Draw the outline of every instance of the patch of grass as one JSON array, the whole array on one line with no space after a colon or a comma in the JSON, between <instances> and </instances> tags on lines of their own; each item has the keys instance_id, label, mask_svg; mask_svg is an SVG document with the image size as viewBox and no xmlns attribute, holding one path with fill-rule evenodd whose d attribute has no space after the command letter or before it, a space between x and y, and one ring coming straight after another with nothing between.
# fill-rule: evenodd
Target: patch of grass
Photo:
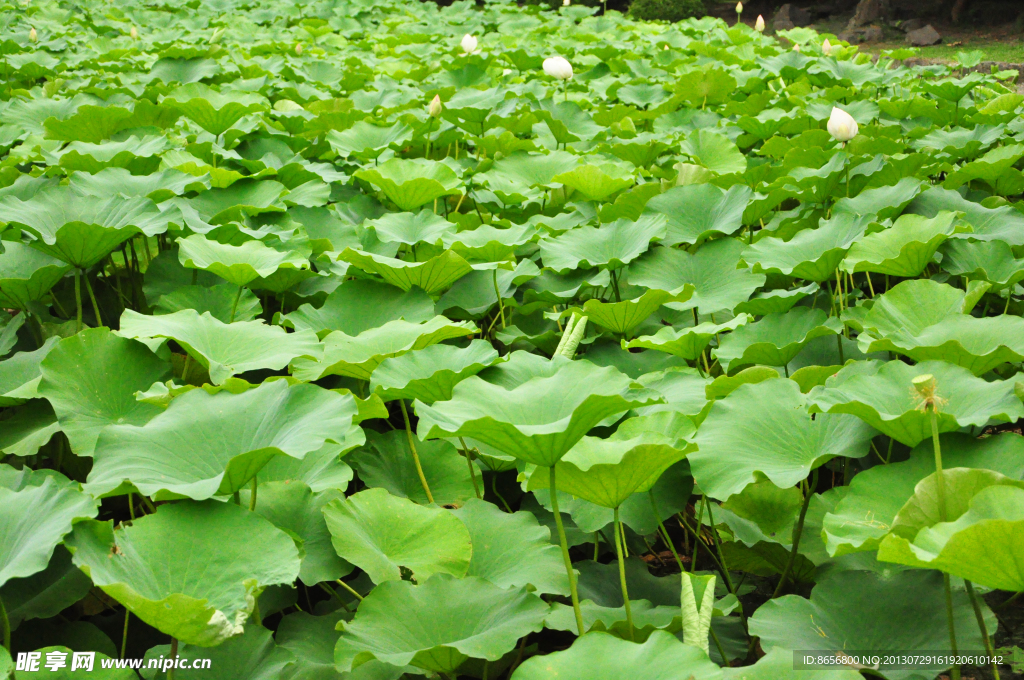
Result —
<instances>
[{"instance_id":1,"label":"patch of grass","mask_svg":"<svg viewBox=\"0 0 1024 680\"><path fill-rule=\"evenodd\" d=\"M981 50L985 54L981 61L990 61L1016 63L1024 63L1024 43L1017 41L980 41L963 40L961 44L955 45L943 44L919 48L919 56L923 58L954 62L958 51ZM871 54L875 54L882 50L908 47L905 42L892 41L861 46L861 50ZM949 42L961 42L955 40Z\"/></svg>"}]
</instances>

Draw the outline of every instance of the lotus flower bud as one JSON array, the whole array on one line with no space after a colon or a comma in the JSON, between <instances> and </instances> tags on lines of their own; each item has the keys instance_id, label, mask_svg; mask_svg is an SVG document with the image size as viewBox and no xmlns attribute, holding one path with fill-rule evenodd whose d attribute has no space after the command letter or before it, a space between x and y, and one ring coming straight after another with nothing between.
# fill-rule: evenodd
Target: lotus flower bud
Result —
<instances>
[{"instance_id":1,"label":"lotus flower bud","mask_svg":"<svg viewBox=\"0 0 1024 680\"><path fill-rule=\"evenodd\" d=\"M301 55L303 51L303 44L299 43L295 45L294 51L296 55Z\"/></svg>"},{"instance_id":2,"label":"lotus flower bud","mask_svg":"<svg viewBox=\"0 0 1024 680\"><path fill-rule=\"evenodd\" d=\"M756 22L754 27L757 32L763 33L765 29L765 23L764 19L762 15L758 15Z\"/></svg>"},{"instance_id":3,"label":"lotus flower bud","mask_svg":"<svg viewBox=\"0 0 1024 680\"><path fill-rule=\"evenodd\" d=\"M441 115L442 109L442 103L438 95L436 95L431 101L428 106L428 115L432 118L437 118Z\"/></svg>"},{"instance_id":4,"label":"lotus flower bud","mask_svg":"<svg viewBox=\"0 0 1024 680\"><path fill-rule=\"evenodd\" d=\"M830 56L832 52L832 46L829 40L825 39L822 45L822 51L825 56Z\"/></svg>"},{"instance_id":5,"label":"lotus flower bud","mask_svg":"<svg viewBox=\"0 0 1024 680\"><path fill-rule=\"evenodd\" d=\"M801 48L799 44L798 43L793 45L793 51L797 52L801 52Z\"/></svg>"},{"instance_id":6,"label":"lotus flower bud","mask_svg":"<svg viewBox=\"0 0 1024 680\"><path fill-rule=\"evenodd\" d=\"M461 41L460 45L464 53L469 54L477 50L478 42L477 38L470 34L465 34Z\"/></svg>"},{"instance_id":7,"label":"lotus flower bud","mask_svg":"<svg viewBox=\"0 0 1024 680\"><path fill-rule=\"evenodd\" d=\"M837 141L845 143L854 138L858 133L858 126L855 120L846 112L837 107L833 107L830 118L827 124L827 130Z\"/></svg>"},{"instance_id":8,"label":"lotus flower bud","mask_svg":"<svg viewBox=\"0 0 1024 680\"><path fill-rule=\"evenodd\" d=\"M567 60L560 56L556 56L548 58L543 61L543 69L546 74L560 80L567 80L573 78L573 70L571 65Z\"/></svg>"},{"instance_id":9,"label":"lotus flower bud","mask_svg":"<svg viewBox=\"0 0 1024 680\"><path fill-rule=\"evenodd\" d=\"M571 3L570 0L563 0L562 6L570 6Z\"/></svg>"},{"instance_id":10,"label":"lotus flower bud","mask_svg":"<svg viewBox=\"0 0 1024 680\"><path fill-rule=\"evenodd\" d=\"M33 26L29 32L28 36L30 41L35 43L38 39L38 35L36 30Z\"/></svg>"},{"instance_id":11,"label":"lotus flower bud","mask_svg":"<svg viewBox=\"0 0 1024 680\"><path fill-rule=\"evenodd\" d=\"M137 28L133 25L130 30L130 37L133 41L138 39L138 32Z\"/></svg>"},{"instance_id":12,"label":"lotus flower bud","mask_svg":"<svg viewBox=\"0 0 1024 680\"><path fill-rule=\"evenodd\" d=\"M743 5L742 1L738 1L736 5L736 11L737 15L741 15L743 11Z\"/></svg>"}]
</instances>

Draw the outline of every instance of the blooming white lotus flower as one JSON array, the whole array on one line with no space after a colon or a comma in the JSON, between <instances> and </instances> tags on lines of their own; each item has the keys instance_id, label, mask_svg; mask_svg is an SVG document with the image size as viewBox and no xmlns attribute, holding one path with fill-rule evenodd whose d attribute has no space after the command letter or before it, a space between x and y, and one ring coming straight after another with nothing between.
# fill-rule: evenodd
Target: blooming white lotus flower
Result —
<instances>
[{"instance_id":1,"label":"blooming white lotus flower","mask_svg":"<svg viewBox=\"0 0 1024 680\"><path fill-rule=\"evenodd\" d=\"M428 106L428 113L429 117L433 118L437 118L441 115L442 109L442 103L438 95L436 95L431 101Z\"/></svg>"},{"instance_id":2,"label":"blooming white lotus flower","mask_svg":"<svg viewBox=\"0 0 1024 680\"><path fill-rule=\"evenodd\" d=\"M822 51L825 56L830 56L832 52L832 45L826 37L822 45Z\"/></svg>"},{"instance_id":3,"label":"blooming white lotus flower","mask_svg":"<svg viewBox=\"0 0 1024 680\"><path fill-rule=\"evenodd\" d=\"M473 53L477 49L478 41L476 37L470 34L465 34L462 39L460 45L463 51L467 54Z\"/></svg>"},{"instance_id":4,"label":"blooming white lotus flower","mask_svg":"<svg viewBox=\"0 0 1024 680\"><path fill-rule=\"evenodd\" d=\"M138 39L138 32L137 28L133 25L130 30L130 35L131 39L136 40Z\"/></svg>"},{"instance_id":5,"label":"blooming white lotus flower","mask_svg":"<svg viewBox=\"0 0 1024 680\"><path fill-rule=\"evenodd\" d=\"M548 58L543 61L543 69L546 74L560 80L567 80L573 78L573 70L571 65L567 60L560 56L556 56Z\"/></svg>"},{"instance_id":6,"label":"blooming white lotus flower","mask_svg":"<svg viewBox=\"0 0 1024 680\"><path fill-rule=\"evenodd\" d=\"M856 121L848 113L837 107L833 107L827 126L828 132L838 141L844 143L852 139L857 135L859 130Z\"/></svg>"},{"instance_id":7,"label":"blooming white lotus flower","mask_svg":"<svg viewBox=\"0 0 1024 680\"><path fill-rule=\"evenodd\" d=\"M38 38L38 35L36 30L33 26L30 30L28 37L31 42L36 42Z\"/></svg>"},{"instance_id":8,"label":"blooming white lotus flower","mask_svg":"<svg viewBox=\"0 0 1024 680\"><path fill-rule=\"evenodd\" d=\"M756 22L754 27L757 32L763 33L765 29L765 23L764 19L762 15L758 15Z\"/></svg>"}]
</instances>

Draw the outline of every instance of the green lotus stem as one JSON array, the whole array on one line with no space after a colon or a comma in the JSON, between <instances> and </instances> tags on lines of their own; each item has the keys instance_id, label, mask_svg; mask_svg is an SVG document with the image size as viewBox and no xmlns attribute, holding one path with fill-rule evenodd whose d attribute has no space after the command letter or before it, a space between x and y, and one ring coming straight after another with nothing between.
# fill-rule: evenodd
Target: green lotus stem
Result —
<instances>
[{"instance_id":1,"label":"green lotus stem","mask_svg":"<svg viewBox=\"0 0 1024 680\"><path fill-rule=\"evenodd\" d=\"M11 631L9 619L1 597L0 598L0 625L2 625L3 643L4 647L9 651L11 650Z\"/></svg>"},{"instance_id":2,"label":"green lotus stem","mask_svg":"<svg viewBox=\"0 0 1024 680\"><path fill-rule=\"evenodd\" d=\"M600 531L594 531L594 556L593 560L596 562L599 557L600 535Z\"/></svg>"},{"instance_id":3,"label":"green lotus stem","mask_svg":"<svg viewBox=\"0 0 1024 680\"><path fill-rule=\"evenodd\" d=\"M719 566L725 583L729 592L738 598L738 592L733 583L727 566L727 562L722 547L722 543L715 523L713 517L711 504L707 507L712 535L715 545L719 560ZM739 613L745 629L746 627L746 616L740 602Z\"/></svg>"},{"instance_id":4,"label":"green lotus stem","mask_svg":"<svg viewBox=\"0 0 1024 680\"><path fill-rule=\"evenodd\" d=\"M492 271L493 275L492 280L498 303L501 322L501 326L503 329L506 327L503 302L499 288L497 278L497 267Z\"/></svg>"},{"instance_id":5,"label":"green lotus stem","mask_svg":"<svg viewBox=\"0 0 1024 680\"><path fill-rule=\"evenodd\" d=\"M77 268L74 271L74 283L77 315L76 318L77 323L76 332L81 332L83 326L82 315L81 282L80 283L81 270Z\"/></svg>"},{"instance_id":6,"label":"green lotus stem","mask_svg":"<svg viewBox=\"0 0 1024 680\"><path fill-rule=\"evenodd\" d=\"M172 636L169 656L172 660L176 660L177 656L178 648L178 639ZM174 667L173 663L171 667L168 671L167 676L167 680L173 680L174 671Z\"/></svg>"},{"instance_id":7,"label":"green lotus stem","mask_svg":"<svg viewBox=\"0 0 1024 680\"><path fill-rule=\"evenodd\" d=\"M556 479L556 467L552 465L549 469L549 489L553 512L563 558L569 581L571 598L579 636L583 636L585 632L584 624L579 602L575 575L568 549L566 536L558 505Z\"/></svg>"},{"instance_id":8,"label":"green lotus stem","mask_svg":"<svg viewBox=\"0 0 1024 680\"><path fill-rule=\"evenodd\" d=\"M695 531L694 532L695 542L693 554L691 560L691 564L690 573L695 573L698 554L698 549L700 542L700 531L702 524L704 510L707 503L706 494L702 494L700 511L696 519Z\"/></svg>"},{"instance_id":9,"label":"green lotus stem","mask_svg":"<svg viewBox=\"0 0 1024 680\"><path fill-rule=\"evenodd\" d=\"M614 521L615 545L619 570L620 584L624 605L629 633L629 639L634 642L634 628L630 604L627 587L626 577L623 554L623 548L624 538L621 534L621 524L619 518L619 507L614 508Z\"/></svg>"},{"instance_id":10,"label":"green lotus stem","mask_svg":"<svg viewBox=\"0 0 1024 680\"><path fill-rule=\"evenodd\" d=\"M616 302L621 302L621 298L619 288L617 277L614 270L609 270L611 278L616 299Z\"/></svg>"},{"instance_id":11,"label":"green lotus stem","mask_svg":"<svg viewBox=\"0 0 1024 680\"><path fill-rule=\"evenodd\" d=\"M240 506L240 495L239 491L235 491L233 494L233 501L236 505Z\"/></svg>"},{"instance_id":12,"label":"green lotus stem","mask_svg":"<svg viewBox=\"0 0 1024 680\"><path fill-rule=\"evenodd\" d=\"M346 583L340 579L336 579L336 582L340 585L347 591L355 597L361 602L365 598L360 594L354 589Z\"/></svg>"},{"instance_id":13,"label":"green lotus stem","mask_svg":"<svg viewBox=\"0 0 1024 680\"><path fill-rule=\"evenodd\" d=\"M125 608L125 616L123 630L122 642L119 659L123 659L125 658L130 616L130 611Z\"/></svg>"},{"instance_id":14,"label":"green lotus stem","mask_svg":"<svg viewBox=\"0 0 1024 680\"><path fill-rule=\"evenodd\" d=\"M936 475L938 502L938 508L939 518L941 522L947 522L947 510L944 477L936 411L933 403L929 409L930 413L933 446Z\"/></svg>"},{"instance_id":15,"label":"green lotus stem","mask_svg":"<svg viewBox=\"0 0 1024 680\"><path fill-rule=\"evenodd\" d=\"M814 470L812 474L811 482L808 486L804 481L805 489L804 499L798 519L798 523L794 529L793 538L793 543L789 558L782 574L779 582L772 596L772 599L777 598L781 593L789 577L797 556L802 532L810 500L817 485L818 471Z\"/></svg>"},{"instance_id":16,"label":"green lotus stem","mask_svg":"<svg viewBox=\"0 0 1024 680\"><path fill-rule=\"evenodd\" d=\"M958 647L957 643L953 607L952 594L949 574L943 573L944 586L946 606L948 634L950 639L951 651L954 656L958 654ZM951 669L951 676L953 680L960 680L961 676L959 666L954 665Z\"/></svg>"},{"instance_id":17,"label":"green lotus stem","mask_svg":"<svg viewBox=\"0 0 1024 680\"><path fill-rule=\"evenodd\" d=\"M966 589L972 605L985 648L987 656L991 658L995 658L995 652L986 625L978 596L971 581L964 579ZM993 674L995 680L1000 680L1000 675L998 669L998 664L993 661L991 663Z\"/></svg>"},{"instance_id":18,"label":"green lotus stem","mask_svg":"<svg viewBox=\"0 0 1024 680\"><path fill-rule=\"evenodd\" d=\"M85 283L86 289L90 299L96 319L97 327L103 326L103 324L99 308L96 298L87 274L83 270L83 276Z\"/></svg>"},{"instance_id":19,"label":"green lotus stem","mask_svg":"<svg viewBox=\"0 0 1024 680\"><path fill-rule=\"evenodd\" d=\"M1017 600L1024 592L1024 590L1016 593L1011 596L1006 600L993 608L997 610L1000 610L1011 604Z\"/></svg>"},{"instance_id":20,"label":"green lotus stem","mask_svg":"<svg viewBox=\"0 0 1024 680\"><path fill-rule=\"evenodd\" d=\"M842 346L842 335L838 333L836 337L837 339L837 343L840 361L841 364L845 364L843 347Z\"/></svg>"},{"instance_id":21,"label":"green lotus stem","mask_svg":"<svg viewBox=\"0 0 1024 680\"><path fill-rule=\"evenodd\" d=\"M128 491L128 507L131 520L133 521L135 520L135 516L133 500L133 495L132 491Z\"/></svg>"},{"instance_id":22,"label":"green lotus stem","mask_svg":"<svg viewBox=\"0 0 1024 680\"><path fill-rule=\"evenodd\" d=\"M251 512L255 510L257 502L257 489L258 487L257 476L252 477L251 490L251 494L249 506L249 509Z\"/></svg>"},{"instance_id":23,"label":"green lotus stem","mask_svg":"<svg viewBox=\"0 0 1024 680\"><path fill-rule=\"evenodd\" d=\"M403 399L398 399L401 409L413 460L422 486L424 490L429 503L434 504L434 499L424 474L414 441L414 439L407 410Z\"/></svg>"},{"instance_id":24,"label":"green lotus stem","mask_svg":"<svg viewBox=\"0 0 1024 680\"><path fill-rule=\"evenodd\" d=\"M681 572L685 571L681 560L661 518L653 492L653 490L648 490L648 496L663 539L671 551L676 562Z\"/></svg>"},{"instance_id":25,"label":"green lotus stem","mask_svg":"<svg viewBox=\"0 0 1024 680\"><path fill-rule=\"evenodd\" d=\"M258 601L258 596L254 600L254 609L252 615L257 625L261 625L262 619L259 608Z\"/></svg>"},{"instance_id":26,"label":"green lotus stem","mask_svg":"<svg viewBox=\"0 0 1024 680\"><path fill-rule=\"evenodd\" d=\"M711 626L709 626L709 631L710 635L718 650L723 661L723 665L727 667L730 665L730 661L717 635Z\"/></svg>"},{"instance_id":27,"label":"green lotus stem","mask_svg":"<svg viewBox=\"0 0 1024 680\"><path fill-rule=\"evenodd\" d=\"M477 482L475 466L473 463L470 452L462 436L458 437L460 442L469 467L470 474L475 494L478 499L483 499Z\"/></svg>"},{"instance_id":28,"label":"green lotus stem","mask_svg":"<svg viewBox=\"0 0 1024 680\"><path fill-rule=\"evenodd\" d=\"M235 317L238 304L243 290L243 286L239 286L238 290L235 297L232 307L228 323L233 323Z\"/></svg>"}]
</instances>

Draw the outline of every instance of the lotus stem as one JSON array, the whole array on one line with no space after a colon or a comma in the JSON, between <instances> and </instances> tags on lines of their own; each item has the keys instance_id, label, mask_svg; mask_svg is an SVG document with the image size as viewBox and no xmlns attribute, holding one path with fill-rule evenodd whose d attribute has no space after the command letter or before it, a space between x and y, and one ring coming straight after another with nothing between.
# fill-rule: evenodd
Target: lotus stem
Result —
<instances>
[{"instance_id":1,"label":"lotus stem","mask_svg":"<svg viewBox=\"0 0 1024 680\"><path fill-rule=\"evenodd\" d=\"M627 586L622 543L624 538L621 534L621 525L619 517L619 507L614 508L614 521L615 545L619 570L620 584L625 610L630 641L634 641L634 628Z\"/></svg>"},{"instance_id":2,"label":"lotus stem","mask_svg":"<svg viewBox=\"0 0 1024 680\"><path fill-rule=\"evenodd\" d=\"M513 512L507 502L497 489L497 480L498 474L495 472L492 477L492 491L495 495L501 502L504 507L506 512L510 514Z\"/></svg>"},{"instance_id":3,"label":"lotus stem","mask_svg":"<svg viewBox=\"0 0 1024 680\"><path fill-rule=\"evenodd\" d=\"M347 591L355 597L361 602L365 598L360 594L354 589L346 583L340 579L336 579L336 582L340 585Z\"/></svg>"},{"instance_id":4,"label":"lotus stem","mask_svg":"<svg viewBox=\"0 0 1024 680\"><path fill-rule=\"evenodd\" d=\"M943 573L948 632L950 641L952 655L956 656L958 654L952 596L950 577L948 573ZM954 665L950 670L951 680L960 680L961 675L959 665Z\"/></svg>"},{"instance_id":5,"label":"lotus stem","mask_svg":"<svg viewBox=\"0 0 1024 680\"><path fill-rule=\"evenodd\" d=\"M233 323L236 314L237 308L244 286L239 286L238 290L235 297L232 307L228 324Z\"/></svg>"},{"instance_id":6,"label":"lotus stem","mask_svg":"<svg viewBox=\"0 0 1024 680\"><path fill-rule=\"evenodd\" d=\"M128 491L128 507L131 520L134 521L135 519L135 515L133 499L133 495L132 491Z\"/></svg>"},{"instance_id":7,"label":"lotus stem","mask_svg":"<svg viewBox=\"0 0 1024 680\"><path fill-rule=\"evenodd\" d=\"M700 532L702 524L704 510L707 503L707 498L706 494L702 494L701 501L701 507L699 513L696 517L696 522L694 534L695 539L695 543L691 561L690 573L695 573L698 554L698 548L701 542L700 539Z\"/></svg>"},{"instance_id":8,"label":"lotus stem","mask_svg":"<svg viewBox=\"0 0 1024 680\"><path fill-rule=\"evenodd\" d=\"M987 656L991 659L991 666L995 680L1000 680L1000 675L998 669L998 665L995 661L995 652L988 632L983 613L978 596L971 581L964 579L966 589L972 605L985 648Z\"/></svg>"},{"instance_id":9,"label":"lotus stem","mask_svg":"<svg viewBox=\"0 0 1024 680\"><path fill-rule=\"evenodd\" d=\"M100 327L104 325L101 317L99 306L87 274L83 270L83 276L85 283L86 289L90 299L96 319L97 327Z\"/></svg>"},{"instance_id":10,"label":"lotus stem","mask_svg":"<svg viewBox=\"0 0 1024 680\"><path fill-rule=\"evenodd\" d=\"M178 639L172 636L171 641L169 657L172 661L172 662L176 662L178 650ZM174 672L174 663L173 663L167 673L167 680L173 680Z\"/></svg>"},{"instance_id":11,"label":"lotus stem","mask_svg":"<svg viewBox=\"0 0 1024 680\"><path fill-rule=\"evenodd\" d=\"M254 512L256 507L257 501L257 495L258 483L257 476L252 477L251 488L251 494L249 506L249 511Z\"/></svg>"},{"instance_id":12,"label":"lotus stem","mask_svg":"<svg viewBox=\"0 0 1024 680\"><path fill-rule=\"evenodd\" d=\"M501 294L499 290L497 278L497 267L492 272L494 277L492 277L494 289L497 299L501 321L501 326L503 330L506 327L503 302Z\"/></svg>"},{"instance_id":13,"label":"lotus stem","mask_svg":"<svg viewBox=\"0 0 1024 680\"><path fill-rule=\"evenodd\" d=\"M802 532L810 500L817 485L818 473L816 469L812 474L811 482L809 485L804 482L805 490L804 499L798 519L793 535L793 543L789 558L782 574L779 582L772 596L772 599L777 598L782 592L791 572L797 556Z\"/></svg>"},{"instance_id":14,"label":"lotus stem","mask_svg":"<svg viewBox=\"0 0 1024 680\"><path fill-rule=\"evenodd\" d=\"M407 410L403 399L399 399L399 401L412 456L421 484L424 490L429 503L434 504L434 499L424 474L414 441L414 439Z\"/></svg>"},{"instance_id":15,"label":"lotus stem","mask_svg":"<svg viewBox=\"0 0 1024 680\"><path fill-rule=\"evenodd\" d=\"M997 610L1000 610L1011 604L1017 600L1024 592L1023 590L1012 595L1006 600L993 608Z\"/></svg>"},{"instance_id":16,"label":"lotus stem","mask_svg":"<svg viewBox=\"0 0 1024 680\"><path fill-rule=\"evenodd\" d=\"M0 598L0 625L2 625L3 643L4 647L10 652L11 648L11 631L9 619L1 597Z\"/></svg>"},{"instance_id":17,"label":"lotus stem","mask_svg":"<svg viewBox=\"0 0 1024 680\"><path fill-rule=\"evenodd\" d=\"M739 595L738 590L734 585L728 569L726 558L722 549L722 542L715 523L713 517L711 505L707 507L712 534L719 560L718 565L723 577L725 583L729 592L735 596L739 603ZM739 604L739 614L745 630L747 627L747 619L741 601Z\"/></svg>"},{"instance_id":18,"label":"lotus stem","mask_svg":"<svg viewBox=\"0 0 1024 680\"><path fill-rule=\"evenodd\" d=\"M258 603L258 596L254 600L254 607L252 616L257 625L261 625L262 619Z\"/></svg>"},{"instance_id":19,"label":"lotus stem","mask_svg":"<svg viewBox=\"0 0 1024 680\"><path fill-rule=\"evenodd\" d=\"M648 494L663 540L667 545L671 551L676 562L681 572L685 571L681 560L661 518L653 492L653 490L649 490Z\"/></svg>"},{"instance_id":20,"label":"lotus stem","mask_svg":"<svg viewBox=\"0 0 1024 680\"><path fill-rule=\"evenodd\" d=\"M730 661L717 635L709 623L709 632L712 639L716 646L723 661L723 666L729 667Z\"/></svg>"},{"instance_id":21,"label":"lotus stem","mask_svg":"<svg viewBox=\"0 0 1024 680\"><path fill-rule=\"evenodd\" d=\"M478 499L483 499L477 481L475 466L472 461L471 454L463 438L459 437L460 442L469 467L470 474L475 494Z\"/></svg>"},{"instance_id":22,"label":"lotus stem","mask_svg":"<svg viewBox=\"0 0 1024 680\"><path fill-rule=\"evenodd\" d=\"M81 270L77 268L74 271L74 283L77 315L76 318L77 323L76 332L81 332L83 327L82 314L81 283Z\"/></svg>"},{"instance_id":23,"label":"lotus stem","mask_svg":"<svg viewBox=\"0 0 1024 680\"><path fill-rule=\"evenodd\" d=\"M556 479L556 467L552 465L549 469L549 489L553 512L563 558L569 581L571 598L579 636L583 636L585 632L584 624L579 602L575 575L569 553L565 532L558 505Z\"/></svg>"},{"instance_id":24,"label":"lotus stem","mask_svg":"<svg viewBox=\"0 0 1024 680\"><path fill-rule=\"evenodd\" d=\"M120 651L120 660L125 658L130 616L130 612L126 607L125 612L125 616L123 630L122 643Z\"/></svg>"}]
</instances>

